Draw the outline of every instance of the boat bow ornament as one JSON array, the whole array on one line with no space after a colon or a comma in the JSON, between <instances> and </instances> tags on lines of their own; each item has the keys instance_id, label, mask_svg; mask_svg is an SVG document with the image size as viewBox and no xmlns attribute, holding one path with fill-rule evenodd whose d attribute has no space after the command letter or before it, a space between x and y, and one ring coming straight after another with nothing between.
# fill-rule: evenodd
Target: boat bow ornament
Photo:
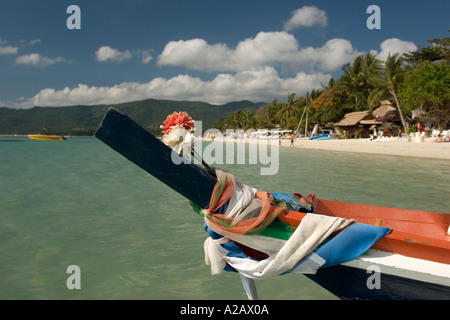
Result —
<instances>
[{"instance_id":1,"label":"boat bow ornament","mask_svg":"<svg viewBox=\"0 0 450 320\"><path fill-rule=\"evenodd\" d=\"M290 198L290 202L280 202L271 194L261 192L235 181L233 175L217 170L218 181L213 193L209 209L201 209L193 203L194 211L204 216L205 222L204 228L210 235L204 243L205 259L206 264L210 265L212 274L219 274L223 270L239 272L247 283L251 279L272 277L292 272L310 274L315 274L318 269L325 266L332 266L352 260L364 253L378 240L390 232L389 228L359 224L355 220L314 214L314 205L303 217L297 228L291 228L281 221L273 222L290 207L297 205L301 201L294 196L286 194L275 194L285 200ZM250 299L256 293L247 291L247 295ZM343 230L347 231L339 236Z\"/></svg>"}]
</instances>

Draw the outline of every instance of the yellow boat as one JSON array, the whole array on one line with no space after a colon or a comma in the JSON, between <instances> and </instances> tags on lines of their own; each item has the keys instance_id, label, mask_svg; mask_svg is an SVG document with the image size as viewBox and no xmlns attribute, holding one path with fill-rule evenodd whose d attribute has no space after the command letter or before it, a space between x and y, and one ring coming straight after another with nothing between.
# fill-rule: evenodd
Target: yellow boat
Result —
<instances>
[{"instance_id":1,"label":"yellow boat","mask_svg":"<svg viewBox=\"0 0 450 320\"><path fill-rule=\"evenodd\" d=\"M65 140L65 138L61 136L54 135L50 135L34 134L29 134L28 137L35 140L53 140L58 141Z\"/></svg>"}]
</instances>

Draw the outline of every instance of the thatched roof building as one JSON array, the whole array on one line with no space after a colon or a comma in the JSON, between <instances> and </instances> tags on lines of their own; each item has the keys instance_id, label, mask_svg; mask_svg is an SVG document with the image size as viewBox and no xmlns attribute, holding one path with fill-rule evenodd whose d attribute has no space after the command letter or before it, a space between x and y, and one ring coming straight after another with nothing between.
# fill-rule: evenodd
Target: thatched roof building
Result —
<instances>
[{"instance_id":1,"label":"thatched roof building","mask_svg":"<svg viewBox=\"0 0 450 320\"><path fill-rule=\"evenodd\" d=\"M358 112L354 112L345 114L344 118L334 124L337 127L349 127L359 125L361 121L368 120L372 120L372 121L376 120L372 113L369 111L360 111Z\"/></svg>"},{"instance_id":2,"label":"thatched roof building","mask_svg":"<svg viewBox=\"0 0 450 320\"><path fill-rule=\"evenodd\" d=\"M371 126L381 124L375 117L371 111L367 110L368 111L362 111L347 113L342 120L333 124L337 127L344 130L344 135L351 138L354 137L368 137L370 133Z\"/></svg>"},{"instance_id":3,"label":"thatched roof building","mask_svg":"<svg viewBox=\"0 0 450 320\"><path fill-rule=\"evenodd\" d=\"M373 112L373 113L377 120L384 123L385 122L401 123L401 121L397 108L393 107L392 103L387 100L385 100L380 102L380 106L376 109Z\"/></svg>"},{"instance_id":4,"label":"thatched roof building","mask_svg":"<svg viewBox=\"0 0 450 320\"><path fill-rule=\"evenodd\" d=\"M344 135L347 137L368 137L374 129L380 128L384 130L387 135L386 129L391 135L391 131L397 128L396 122L400 122L397 110L389 100L380 101L380 106L372 111L367 110L363 111L353 112L345 114L344 118L334 124L334 126L344 131Z\"/></svg>"},{"instance_id":5,"label":"thatched roof building","mask_svg":"<svg viewBox=\"0 0 450 320\"><path fill-rule=\"evenodd\" d=\"M376 117L382 117L386 115L389 112L397 111L397 110L392 104L389 100L384 100L380 102L380 106L374 110L373 111L373 115Z\"/></svg>"}]
</instances>

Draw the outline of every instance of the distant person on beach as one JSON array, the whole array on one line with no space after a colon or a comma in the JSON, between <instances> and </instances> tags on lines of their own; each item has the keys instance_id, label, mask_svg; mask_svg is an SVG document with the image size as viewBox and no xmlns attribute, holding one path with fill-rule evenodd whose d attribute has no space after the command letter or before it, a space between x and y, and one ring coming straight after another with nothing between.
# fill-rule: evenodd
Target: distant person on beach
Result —
<instances>
[{"instance_id":1,"label":"distant person on beach","mask_svg":"<svg viewBox=\"0 0 450 320\"><path fill-rule=\"evenodd\" d=\"M431 142L435 142L439 143L444 141L441 135L442 134L438 134L437 138Z\"/></svg>"},{"instance_id":2,"label":"distant person on beach","mask_svg":"<svg viewBox=\"0 0 450 320\"><path fill-rule=\"evenodd\" d=\"M291 134L290 139L291 137L291 142L290 147L294 147L294 134Z\"/></svg>"},{"instance_id":3,"label":"distant person on beach","mask_svg":"<svg viewBox=\"0 0 450 320\"><path fill-rule=\"evenodd\" d=\"M396 140L402 140L402 131L403 130L399 129L398 134L398 139Z\"/></svg>"}]
</instances>

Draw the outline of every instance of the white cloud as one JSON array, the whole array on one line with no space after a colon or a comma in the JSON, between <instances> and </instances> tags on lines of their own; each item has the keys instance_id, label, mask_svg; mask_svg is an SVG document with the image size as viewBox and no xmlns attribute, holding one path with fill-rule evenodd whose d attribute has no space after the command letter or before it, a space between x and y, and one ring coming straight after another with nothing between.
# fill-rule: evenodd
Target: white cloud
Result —
<instances>
[{"instance_id":1,"label":"white cloud","mask_svg":"<svg viewBox=\"0 0 450 320\"><path fill-rule=\"evenodd\" d=\"M33 97L21 102L19 106L49 106L113 104L150 98L180 100L203 101L215 104L220 104L235 100L271 101L275 98L285 98L289 92L294 92L299 96L328 82L332 76L326 72L340 69L344 63L353 61L360 52L354 49L350 41L343 39L331 39L320 47L299 48L298 43L293 35L284 31L279 32L260 32L254 37L240 41L234 49L224 44L210 44L202 39L172 41L167 44L156 62L161 66L168 65L183 66L190 69L217 73L213 79L207 80L183 74L170 78L155 78L145 83L125 82L109 87L79 85L73 88L67 87L61 90L50 88L43 89ZM95 53L105 61L122 58L140 57L144 63L151 61L150 50L127 51L121 52L106 46L101 48ZM290 70L281 76L278 70Z\"/></svg>"},{"instance_id":2,"label":"white cloud","mask_svg":"<svg viewBox=\"0 0 450 320\"><path fill-rule=\"evenodd\" d=\"M320 88L322 83L328 83L331 76L328 72L340 70L345 63L352 62L360 53L349 40L336 38L329 40L320 47L300 47L296 38L286 31L277 32L260 32L253 37L242 40L233 49L222 43L210 44L203 39L169 41L157 59L158 66L180 66L188 69L216 73L211 80L206 80L186 74L181 74L171 78L155 78L145 83L125 82L112 86L89 86L81 83L76 87L57 90L53 88L42 89L34 96L8 105L19 108L38 106L52 106L114 104L151 98L180 100L203 101L216 104L245 99L253 101L271 101L275 98L285 98L288 93L295 92L298 97L309 91ZM327 26L326 12L317 8L305 6L293 12L293 17L285 24L285 31L301 26ZM121 62L128 59L135 58L146 64L153 60L149 50L120 51L108 46L102 46L95 53L96 60L103 62ZM394 38L382 41L378 58L387 57L388 52L401 53L417 49L413 43ZM44 66L66 60L59 58L51 59L35 53L16 57L16 63L37 66ZM0 41L0 50L5 43Z\"/></svg>"},{"instance_id":3,"label":"white cloud","mask_svg":"<svg viewBox=\"0 0 450 320\"><path fill-rule=\"evenodd\" d=\"M282 62L291 62L298 50L298 43L294 36L284 31L282 32L260 32L253 38L246 39L238 44L232 55L233 64L237 66L237 70L243 70L248 69L248 66L262 66L268 64Z\"/></svg>"},{"instance_id":4,"label":"white cloud","mask_svg":"<svg viewBox=\"0 0 450 320\"><path fill-rule=\"evenodd\" d=\"M9 46L4 46L0 45L0 55L4 55L13 54L13 55L17 54L18 50L18 48L17 47L13 47L8 45Z\"/></svg>"},{"instance_id":5,"label":"white cloud","mask_svg":"<svg viewBox=\"0 0 450 320\"><path fill-rule=\"evenodd\" d=\"M354 59L358 53L352 46L350 41L342 39L331 39L323 46L319 48L308 47L300 50L297 41L291 33L283 32L260 32L253 38L249 38L239 42L235 49L231 49L224 44L209 44L203 39L172 41L167 44L156 62L161 66L167 65L182 66L190 69L211 72L236 71L237 72L268 65L287 64L287 69L291 67L294 73L300 71L297 67L318 68L326 71L339 69L345 63Z\"/></svg>"},{"instance_id":6,"label":"white cloud","mask_svg":"<svg viewBox=\"0 0 450 320\"><path fill-rule=\"evenodd\" d=\"M290 78L281 78L276 70L271 66L260 68L239 72L235 74L218 74L214 79L207 81L188 75L179 75L170 79L160 78L155 78L146 83L126 82L110 87L99 87L80 84L74 88L67 87L61 90L57 90L50 88L43 89L33 97L16 105L16 107L81 105L106 104L113 104L150 98L179 100L202 101L214 104L221 104L233 101L246 99L254 101L271 101L276 97L284 98L289 92L295 92L298 96L319 87L322 83L327 83L331 76L323 73L309 74L301 72Z\"/></svg>"},{"instance_id":7,"label":"white cloud","mask_svg":"<svg viewBox=\"0 0 450 320\"><path fill-rule=\"evenodd\" d=\"M18 52L18 47L7 45L8 41L4 40L0 37L0 55L16 55ZM41 40L37 38L29 41L25 40L18 40L22 47L23 46L31 46L41 42Z\"/></svg>"},{"instance_id":8,"label":"white cloud","mask_svg":"<svg viewBox=\"0 0 450 320\"><path fill-rule=\"evenodd\" d=\"M41 42L42 41L38 38L34 39L28 42L29 45L34 45Z\"/></svg>"},{"instance_id":9,"label":"white cloud","mask_svg":"<svg viewBox=\"0 0 450 320\"><path fill-rule=\"evenodd\" d=\"M226 44L208 44L204 39L199 39L172 41L167 44L158 59L158 64L161 66L167 65L182 66L190 69L210 72L225 71L241 71L264 65L270 63L288 61L298 49L297 41L292 35L285 32L260 32L253 38L249 38L240 42L235 49L230 49Z\"/></svg>"},{"instance_id":10,"label":"white cloud","mask_svg":"<svg viewBox=\"0 0 450 320\"><path fill-rule=\"evenodd\" d=\"M38 38L32 40L28 40L22 39L18 41L20 42L22 46L32 46L41 42L42 41Z\"/></svg>"},{"instance_id":11,"label":"white cloud","mask_svg":"<svg viewBox=\"0 0 450 320\"><path fill-rule=\"evenodd\" d=\"M304 50L302 54L306 56L306 60L309 60L317 62L320 70L337 70L341 68L346 63L353 61L361 53L354 48L349 40L335 38L326 42L325 45L317 49L308 50Z\"/></svg>"},{"instance_id":12,"label":"white cloud","mask_svg":"<svg viewBox=\"0 0 450 320\"><path fill-rule=\"evenodd\" d=\"M46 57L41 55L37 53L31 53L33 54L23 55L16 57L15 62L18 65L26 65L40 67L45 67L57 63L66 61L65 59L61 57L53 58Z\"/></svg>"},{"instance_id":13,"label":"white cloud","mask_svg":"<svg viewBox=\"0 0 450 320\"><path fill-rule=\"evenodd\" d=\"M148 64L153 58L150 54L150 50L139 50L138 53L139 54L141 58L141 62L144 64Z\"/></svg>"},{"instance_id":14,"label":"white cloud","mask_svg":"<svg viewBox=\"0 0 450 320\"><path fill-rule=\"evenodd\" d=\"M52 106L114 104L151 98L180 100L201 101L217 104L246 99L253 101L271 101L275 98L285 98L288 93L294 92L299 96L318 88L329 81L331 75L325 72L340 69L346 62L351 62L360 54L364 53L356 50L348 39L331 39L321 47L310 47L299 49L295 37L285 32L259 33L256 37L241 41L234 50L222 45L211 45L201 39L173 42L172 47L168 44L159 58L159 63L182 65L202 70L219 71L212 80L206 80L186 74L182 74L168 79L159 77L145 83L125 82L112 86L88 86L82 83L73 88L67 87L61 90L50 88L43 89L31 98L22 100L8 106L20 108L35 106ZM387 55L387 52L407 52L416 48L413 43L396 39L387 39L380 44L380 56ZM288 76L279 76L279 66L269 65L275 62L286 63L298 71ZM149 52L139 52L142 58ZM229 70L233 72L220 72L220 69ZM186 47L191 50L190 54L186 53Z\"/></svg>"},{"instance_id":15,"label":"white cloud","mask_svg":"<svg viewBox=\"0 0 450 320\"><path fill-rule=\"evenodd\" d=\"M379 54L377 56L379 60L385 61L389 54L390 52L391 56L396 53L400 55L407 53L411 51L414 51L418 49L416 45L412 42L406 41L401 40L397 38L391 38L382 42L380 46L381 50Z\"/></svg>"},{"instance_id":16,"label":"white cloud","mask_svg":"<svg viewBox=\"0 0 450 320\"><path fill-rule=\"evenodd\" d=\"M122 51L112 48L108 46L101 46L95 53L96 60L100 62L120 62L136 57L140 59L143 64L147 64L154 58L150 54L150 50L136 50L132 51L126 50Z\"/></svg>"},{"instance_id":17,"label":"white cloud","mask_svg":"<svg viewBox=\"0 0 450 320\"><path fill-rule=\"evenodd\" d=\"M167 65L183 66L194 70L211 71L222 71L229 70L232 68L230 64L230 56L233 52L226 45L222 44L211 45L202 39L193 39L189 40L171 41L167 43L162 53L158 58L158 64L162 66Z\"/></svg>"},{"instance_id":18,"label":"white cloud","mask_svg":"<svg viewBox=\"0 0 450 320\"><path fill-rule=\"evenodd\" d=\"M8 41L4 40L0 37L0 55L13 55L17 54L18 50L18 47L14 47L9 45L7 45Z\"/></svg>"},{"instance_id":19,"label":"white cloud","mask_svg":"<svg viewBox=\"0 0 450 320\"><path fill-rule=\"evenodd\" d=\"M289 31L301 26L310 27L316 25L323 27L325 27L328 23L327 19L327 15L325 11L318 8L314 6L304 6L292 12L292 16L289 21L284 24L284 30Z\"/></svg>"},{"instance_id":20,"label":"white cloud","mask_svg":"<svg viewBox=\"0 0 450 320\"><path fill-rule=\"evenodd\" d=\"M124 51L120 51L116 49L112 48L108 46L102 46L95 52L96 60L102 62L112 61L113 62L121 62L124 60L130 59L132 55L130 51L126 50Z\"/></svg>"}]
</instances>

